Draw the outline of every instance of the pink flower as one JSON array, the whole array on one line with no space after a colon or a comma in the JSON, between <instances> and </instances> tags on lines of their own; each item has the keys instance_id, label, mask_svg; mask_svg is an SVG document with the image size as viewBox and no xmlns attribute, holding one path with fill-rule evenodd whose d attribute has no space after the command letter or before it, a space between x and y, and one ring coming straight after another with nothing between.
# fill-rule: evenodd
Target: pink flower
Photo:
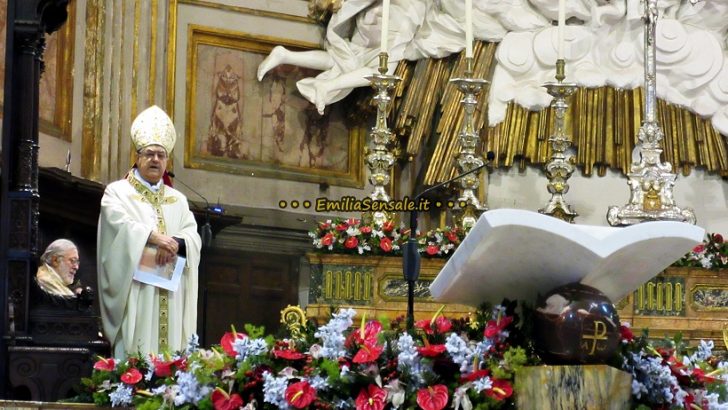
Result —
<instances>
[{"instance_id":1,"label":"pink flower","mask_svg":"<svg viewBox=\"0 0 728 410\"><path fill-rule=\"evenodd\" d=\"M101 358L100 360L95 363L93 367L95 370L104 371L113 371L115 366L115 360L112 358L107 359Z\"/></svg>"},{"instance_id":2,"label":"pink flower","mask_svg":"<svg viewBox=\"0 0 728 410\"><path fill-rule=\"evenodd\" d=\"M372 232L372 228L369 226L363 226L359 228L359 229L362 234L369 234Z\"/></svg>"},{"instance_id":3,"label":"pink flower","mask_svg":"<svg viewBox=\"0 0 728 410\"><path fill-rule=\"evenodd\" d=\"M431 386L421 389L417 393L417 404L424 410L441 410L447 405L448 399L448 388L444 385L440 384L440 385Z\"/></svg>"}]
</instances>

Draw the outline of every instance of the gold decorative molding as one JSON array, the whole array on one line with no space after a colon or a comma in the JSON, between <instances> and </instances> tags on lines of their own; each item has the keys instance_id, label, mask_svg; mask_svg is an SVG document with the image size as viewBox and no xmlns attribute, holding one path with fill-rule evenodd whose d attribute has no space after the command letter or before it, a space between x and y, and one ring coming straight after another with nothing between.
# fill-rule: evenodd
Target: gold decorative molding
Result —
<instances>
[{"instance_id":1,"label":"gold decorative molding","mask_svg":"<svg viewBox=\"0 0 728 410\"><path fill-rule=\"evenodd\" d=\"M691 289L689 293L689 302L696 311L728 311L728 284L719 284L713 283L709 284L705 283L696 283ZM697 299L701 293L698 292L702 292L703 298L712 296L714 298L704 299L700 302L715 303L714 305L704 303L700 303ZM719 299L715 299L716 294L708 294L708 292L717 292L720 294Z\"/></svg>"},{"instance_id":2,"label":"gold decorative molding","mask_svg":"<svg viewBox=\"0 0 728 410\"><path fill-rule=\"evenodd\" d=\"M209 8L245 14L262 17L267 17L291 21L313 24L317 24L316 20L311 18L289 14L264 10L253 9L251 8L218 3L202 0L176 0L180 4L184 4Z\"/></svg>"},{"instance_id":3,"label":"gold decorative molding","mask_svg":"<svg viewBox=\"0 0 728 410\"><path fill-rule=\"evenodd\" d=\"M105 0L88 0L86 8L86 30L85 45L83 96L81 173L83 177L93 180L98 180L100 175L101 153L101 119L103 70L104 58L103 54L105 18Z\"/></svg>"}]
</instances>

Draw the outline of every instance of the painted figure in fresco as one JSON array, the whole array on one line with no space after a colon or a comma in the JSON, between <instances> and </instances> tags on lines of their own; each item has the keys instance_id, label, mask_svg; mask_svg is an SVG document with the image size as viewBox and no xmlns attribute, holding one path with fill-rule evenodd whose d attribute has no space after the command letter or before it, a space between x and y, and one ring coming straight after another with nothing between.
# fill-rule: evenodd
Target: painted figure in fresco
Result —
<instances>
[{"instance_id":1,"label":"painted figure in fresco","mask_svg":"<svg viewBox=\"0 0 728 410\"><path fill-rule=\"evenodd\" d=\"M232 67L228 64L224 69L216 74L216 83L213 94L212 110L207 142L207 150L213 155L234 158L241 158L241 132L242 128L240 91L240 76L232 71Z\"/></svg>"},{"instance_id":2,"label":"painted figure in fresco","mask_svg":"<svg viewBox=\"0 0 728 410\"><path fill-rule=\"evenodd\" d=\"M325 156L324 154L329 143L328 139L329 115L321 115L312 107L304 110L306 118L306 125L302 139L299 146L300 156L299 165L314 168L323 168Z\"/></svg>"},{"instance_id":3,"label":"painted figure in fresco","mask_svg":"<svg viewBox=\"0 0 728 410\"><path fill-rule=\"evenodd\" d=\"M271 84L269 89L267 101L264 101L263 107L264 111L262 115L263 118L270 118L270 122L273 140L275 143L278 151L282 153L286 151L284 144L285 136L285 129L286 115L285 111L287 99L286 84L286 78L279 73L276 69L271 76Z\"/></svg>"}]
</instances>

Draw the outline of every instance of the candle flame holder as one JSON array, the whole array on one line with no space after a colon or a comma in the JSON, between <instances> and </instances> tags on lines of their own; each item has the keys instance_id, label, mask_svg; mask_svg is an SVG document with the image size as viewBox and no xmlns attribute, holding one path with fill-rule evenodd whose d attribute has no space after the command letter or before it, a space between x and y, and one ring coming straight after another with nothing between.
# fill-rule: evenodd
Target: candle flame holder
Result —
<instances>
[{"instance_id":1,"label":"candle flame holder","mask_svg":"<svg viewBox=\"0 0 728 410\"><path fill-rule=\"evenodd\" d=\"M552 105L555 114L554 133L549 139L552 149L552 155L550 160L545 166L545 172L549 182L547 188L551 197L545 206L537 211L543 214L552 216L563 220L572 223L578 215L566 201L564 196L569 190L568 180L575 170L573 157L565 153L572 143L564 128L564 118L568 105L565 100L576 91L576 84L564 82L565 78L565 63L564 59L558 59L556 66L556 82L548 82L542 85L554 98Z\"/></svg>"},{"instance_id":2,"label":"candle flame holder","mask_svg":"<svg viewBox=\"0 0 728 410\"><path fill-rule=\"evenodd\" d=\"M370 196L371 200L389 202L390 197L385 188L390 184L390 177L391 169L395 161L395 157L391 149L394 137L387 125L387 116L389 104L391 103L390 90L394 89L401 80L399 76L387 75L387 53L379 53L379 67L378 72L365 77L376 91L374 99L377 106L377 112L375 125L370 132L370 146L367 151L366 160L370 173L369 180L374 187L373 191ZM376 211L364 216L370 217L373 223L380 225L394 217L385 211Z\"/></svg>"},{"instance_id":3,"label":"candle flame holder","mask_svg":"<svg viewBox=\"0 0 728 410\"><path fill-rule=\"evenodd\" d=\"M457 158L457 164L461 175L485 164L483 158L476 151L480 141L479 136L475 129L474 114L477 103L477 97L488 80L472 78L473 74L473 58L466 58L466 69L464 78L454 78L450 80L464 96L461 101L464 111L463 125L458 137L460 144L460 151ZM488 209L485 205L481 204L477 195L477 191L480 184L479 172L473 172L460 180L459 197L453 210L457 225L467 231L476 223L480 214Z\"/></svg>"}]
</instances>

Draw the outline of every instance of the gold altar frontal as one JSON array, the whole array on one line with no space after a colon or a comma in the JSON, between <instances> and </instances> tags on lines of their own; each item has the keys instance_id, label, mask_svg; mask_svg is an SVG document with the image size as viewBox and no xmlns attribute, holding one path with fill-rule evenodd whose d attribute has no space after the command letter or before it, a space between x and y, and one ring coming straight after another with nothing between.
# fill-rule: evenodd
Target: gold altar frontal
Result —
<instances>
[{"instance_id":1,"label":"gold altar frontal","mask_svg":"<svg viewBox=\"0 0 728 410\"><path fill-rule=\"evenodd\" d=\"M78 403L54 403L30 401L10 401L0 400L0 410L85 410L98 409L100 408L92 404Z\"/></svg>"},{"instance_id":2,"label":"gold altar frontal","mask_svg":"<svg viewBox=\"0 0 728 410\"><path fill-rule=\"evenodd\" d=\"M641 286L617 304L620 320L630 323L636 336L640 334L640 329L649 329L649 338L654 339L672 337L678 333L682 334L684 340L689 341L693 344L700 340L713 340L717 349L725 350L728 337L728 270L710 270L695 268L675 268L671 267Z\"/></svg>"},{"instance_id":3,"label":"gold altar frontal","mask_svg":"<svg viewBox=\"0 0 728 410\"><path fill-rule=\"evenodd\" d=\"M307 257L311 267L309 295L309 303L307 307L307 316L323 321L327 320L333 307L353 307L359 316L365 313L367 317L386 317L391 319L407 314L407 283L403 278L402 257L345 255L337 254L320 254L308 253ZM431 259L422 257L419 279L415 282L415 319L431 318L443 305L433 300L429 291L429 286L445 264L446 259ZM443 314L451 318L463 317L475 310L470 306L453 304L445 304Z\"/></svg>"}]
</instances>

